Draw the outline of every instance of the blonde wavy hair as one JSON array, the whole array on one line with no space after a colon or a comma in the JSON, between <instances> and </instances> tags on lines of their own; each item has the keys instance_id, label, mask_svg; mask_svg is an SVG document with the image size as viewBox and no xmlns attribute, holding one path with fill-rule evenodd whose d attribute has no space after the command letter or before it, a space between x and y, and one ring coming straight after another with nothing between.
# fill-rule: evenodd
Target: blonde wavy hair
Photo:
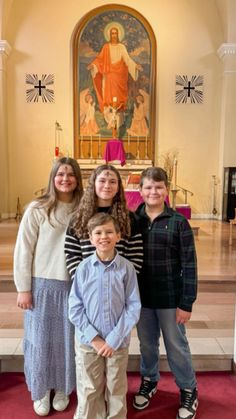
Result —
<instances>
[{"instance_id":1,"label":"blonde wavy hair","mask_svg":"<svg viewBox=\"0 0 236 419\"><path fill-rule=\"evenodd\" d=\"M110 211L109 212L118 222L120 227L121 235L124 238L129 237L131 232L129 212L126 202L124 191L120 174L117 169L113 166L108 164L103 164L105 165L98 166L92 173L88 181L88 185L80 202L78 209L73 217L71 223L71 227L78 237L82 237L84 238L88 236L88 232L87 225L92 216L98 212L98 198L96 194L95 187L95 180L104 170L108 170L113 172L116 176L118 180L118 190L115 196L114 196Z\"/></svg>"}]
</instances>

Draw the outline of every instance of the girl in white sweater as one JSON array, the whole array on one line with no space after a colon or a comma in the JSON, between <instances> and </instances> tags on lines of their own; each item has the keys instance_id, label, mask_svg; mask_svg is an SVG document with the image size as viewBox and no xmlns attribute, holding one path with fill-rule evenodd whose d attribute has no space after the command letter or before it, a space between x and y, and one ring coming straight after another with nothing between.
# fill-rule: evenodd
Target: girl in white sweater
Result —
<instances>
[{"instance_id":1,"label":"girl in white sweater","mask_svg":"<svg viewBox=\"0 0 236 419\"><path fill-rule=\"evenodd\" d=\"M56 161L51 171L48 186L45 194L30 204L25 212L20 225L14 253L14 279L18 293L16 305L25 310L24 326L25 330L24 342L25 374L27 385L32 397L34 410L40 416L47 416L50 410L50 391L54 390L55 394L52 403L54 410L63 411L69 403L69 395L75 387L74 340L74 330L68 319L68 299L71 283L66 267L64 252L64 244L66 229L72 215L78 205L83 192L81 173L78 163L74 159L63 157Z\"/></svg>"}]
</instances>

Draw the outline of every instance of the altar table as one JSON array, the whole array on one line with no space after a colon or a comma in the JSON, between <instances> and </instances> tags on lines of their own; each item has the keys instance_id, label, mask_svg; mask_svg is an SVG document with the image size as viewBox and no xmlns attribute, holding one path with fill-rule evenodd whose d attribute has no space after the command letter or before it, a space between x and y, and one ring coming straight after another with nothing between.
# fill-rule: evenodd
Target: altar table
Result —
<instances>
[{"instance_id":1,"label":"altar table","mask_svg":"<svg viewBox=\"0 0 236 419\"><path fill-rule=\"evenodd\" d=\"M186 217L187 219L191 219L191 207L187 204L179 204L177 205L176 206L176 211L180 213Z\"/></svg>"},{"instance_id":2,"label":"altar table","mask_svg":"<svg viewBox=\"0 0 236 419\"><path fill-rule=\"evenodd\" d=\"M135 211L140 204L141 202L142 204L143 200L140 194L139 190L135 190L129 189L131 190L125 190L125 195L127 203L128 209L131 211Z\"/></svg>"},{"instance_id":3,"label":"altar table","mask_svg":"<svg viewBox=\"0 0 236 419\"><path fill-rule=\"evenodd\" d=\"M125 191L125 195L127 203L128 209L131 211L135 211L139 205L143 202L143 200L138 189L126 189ZM167 196L165 201L167 205L168 207L169 205L169 197Z\"/></svg>"}]
</instances>

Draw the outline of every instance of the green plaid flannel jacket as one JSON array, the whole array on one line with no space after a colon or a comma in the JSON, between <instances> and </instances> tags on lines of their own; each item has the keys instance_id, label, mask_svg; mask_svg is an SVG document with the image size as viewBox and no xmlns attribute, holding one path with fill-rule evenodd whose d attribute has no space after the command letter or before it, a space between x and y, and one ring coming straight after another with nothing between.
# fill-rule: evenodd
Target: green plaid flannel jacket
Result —
<instances>
[{"instance_id":1,"label":"green plaid flannel jacket","mask_svg":"<svg viewBox=\"0 0 236 419\"><path fill-rule=\"evenodd\" d=\"M192 305L196 298L197 292L197 263L193 232L189 223L185 217L165 205L164 213L162 213L151 222L145 211L145 204L141 204L135 212L135 216L142 234L144 250L144 260L143 267L139 275L139 284L142 306L148 308L174 308L178 307L183 310L192 312Z\"/></svg>"}]
</instances>

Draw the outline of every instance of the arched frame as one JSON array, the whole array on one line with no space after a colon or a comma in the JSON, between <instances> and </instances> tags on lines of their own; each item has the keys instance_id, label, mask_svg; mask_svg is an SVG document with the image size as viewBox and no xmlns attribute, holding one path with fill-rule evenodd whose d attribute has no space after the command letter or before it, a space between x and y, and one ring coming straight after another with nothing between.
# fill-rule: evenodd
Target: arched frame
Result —
<instances>
[{"instance_id":1,"label":"arched frame","mask_svg":"<svg viewBox=\"0 0 236 419\"><path fill-rule=\"evenodd\" d=\"M155 131L156 97L155 89L156 85L156 41L154 33L150 25L144 17L134 9L123 5L112 4L99 7L86 14L78 23L74 31L73 44L73 86L74 108L74 157L78 159L97 159L102 158L107 141L114 137L114 127L118 138L122 139L126 154L126 159L135 160L154 160ZM117 65L109 64L109 58L112 54L110 49L111 31L115 28L118 35L121 53L124 54ZM110 82L109 91L104 82L104 78ZM106 50L105 44L109 45ZM98 84L94 83L97 78ZM108 94L105 94L107 88Z\"/></svg>"}]
</instances>

